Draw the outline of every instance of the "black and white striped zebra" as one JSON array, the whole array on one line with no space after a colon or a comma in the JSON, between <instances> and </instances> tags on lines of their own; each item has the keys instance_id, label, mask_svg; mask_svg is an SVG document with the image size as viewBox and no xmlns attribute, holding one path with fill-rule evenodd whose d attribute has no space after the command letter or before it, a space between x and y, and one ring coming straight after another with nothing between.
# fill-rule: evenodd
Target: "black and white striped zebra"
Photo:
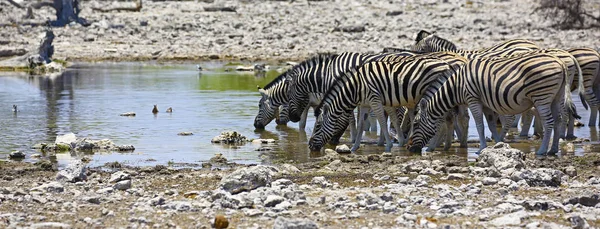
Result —
<instances>
[{"instance_id":1,"label":"black and white striped zebra","mask_svg":"<svg viewBox=\"0 0 600 229\"><path fill-rule=\"evenodd\" d=\"M446 62L436 58L418 56L406 57L394 62L382 61L373 61L366 63L359 67L346 72L337 78L325 94L320 104L315 110L317 121L311 138L309 142L309 148L314 151L320 150L327 141L337 132L344 127L338 123L347 113L352 112L357 106L361 107L358 117L358 127L362 127L367 114L372 108L381 126L386 126L385 112L387 112L392 120L396 118L396 107L405 106L413 109L420 99L428 99L451 73L452 69ZM386 143L385 151L390 152L392 144L387 128L382 128ZM356 151L360 145L363 131L359 130L351 151ZM396 119L391 121L397 123Z\"/></svg>"},{"instance_id":2,"label":"black and white striped zebra","mask_svg":"<svg viewBox=\"0 0 600 229\"><path fill-rule=\"evenodd\" d=\"M259 102L259 110L254 122L255 128L262 129L277 117L277 112L282 110L288 114L287 116L283 117L279 114L279 119L285 119L289 121L288 90L288 85L286 82L287 75L298 71L298 69L304 68L314 62L319 62L323 59L328 58L332 55L326 54L321 54L308 59L294 66L274 79L262 88L258 87L258 90L261 95L261 98ZM302 117L299 121L299 129L305 130L306 125L306 120L308 112L308 108L301 116ZM315 97L310 96L308 102L312 107L317 106L318 102ZM284 108L280 108L280 106L285 106Z\"/></svg>"},{"instance_id":3,"label":"black and white striped zebra","mask_svg":"<svg viewBox=\"0 0 600 229\"><path fill-rule=\"evenodd\" d=\"M542 143L537 153L542 154L547 152L553 128L554 130L551 153L558 151L559 129L559 121L566 107L568 112L578 117L569 93L565 96L565 86L570 86L567 80L567 69L564 63L558 58L549 54L534 54L509 58L484 58L470 60L465 67L449 78L427 103L423 103L415 120L413 135L410 137L408 147L411 152L420 152L425 143L434 135L438 124L448 110L460 104L467 104L476 123L480 141L480 150L487 146L484 134L483 114L489 112L495 112L502 115L513 115L521 113L533 107L537 109L544 125L544 135Z\"/></svg>"},{"instance_id":4,"label":"black and white striped zebra","mask_svg":"<svg viewBox=\"0 0 600 229\"><path fill-rule=\"evenodd\" d=\"M590 106L591 111L588 126L594 126L600 124L596 122L600 105L600 55L596 50L587 48L575 48L564 51L569 52L577 61L580 66L584 80L584 92L583 96L585 100ZM445 39L439 37L427 31L421 30L417 35L415 46L412 48L416 51L422 52L431 50L431 51L454 50L463 56L475 53L489 52L495 50L510 49L518 47L521 48L527 48L535 50L540 48L535 44L530 41L519 39L506 41L489 48L475 51L457 50L455 45L451 42ZM572 125L570 120L567 137L573 137ZM524 120L524 126L529 126L532 120ZM578 78L574 78L573 85L577 85ZM506 53L502 56L511 56Z\"/></svg>"}]
</instances>

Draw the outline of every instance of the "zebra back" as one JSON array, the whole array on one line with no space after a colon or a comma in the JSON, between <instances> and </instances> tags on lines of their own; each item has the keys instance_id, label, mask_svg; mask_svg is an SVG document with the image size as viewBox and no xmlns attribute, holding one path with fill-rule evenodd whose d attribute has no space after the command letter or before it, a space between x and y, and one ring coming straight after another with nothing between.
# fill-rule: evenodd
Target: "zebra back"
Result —
<instances>
[{"instance_id":1,"label":"zebra back","mask_svg":"<svg viewBox=\"0 0 600 229\"><path fill-rule=\"evenodd\" d=\"M434 34L428 35L430 36L425 37L420 40L413 46L413 50L417 51L430 52L449 51L467 53L480 53L493 52L501 50L514 48L518 47L525 48L529 48L534 50L540 48L535 44L529 40L521 39L515 39L502 42L490 47L472 51L460 50L457 49L455 44Z\"/></svg>"}]
</instances>

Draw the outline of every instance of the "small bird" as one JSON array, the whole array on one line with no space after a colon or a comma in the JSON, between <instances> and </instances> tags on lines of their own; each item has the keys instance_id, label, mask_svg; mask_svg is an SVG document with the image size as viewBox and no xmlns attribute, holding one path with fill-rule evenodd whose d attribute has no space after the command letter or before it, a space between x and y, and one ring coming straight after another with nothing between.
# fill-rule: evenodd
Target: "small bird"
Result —
<instances>
[{"instance_id":1,"label":"small bird","mask_svg":"<svg viewBox=\"0 0 600 229\"><path fill-rule=\"evenodd\" d=\"M202 71L203 69L200 65L196 65L198 71Z\"/></svg>"},{"instance_id":2,"label":"small bird","mask_svg":"<svg viewBox=\"0 0 600 229\"><path fill-rule=\"evenodd\" d=\"M173 111L174 110L170 107L165 111L168 113L172 113Z\"/></svg>"},{"instance_id":3,"label":"small bird","mask_svg":"<svg viewBox=\"0 0 600 229\"><path fill-rule=\"evenodd\" d=\"M154 109L153 107L152 112L154 114L156 114L160 111L158 111L157 105L154 105Z\"/></svg>"},{"instance_id":4,"label":"small bird","mask_svg":"<svg viewBox=\"0 0 600 229\"><path fill-rule=\"evenodd\" d=\"M13 103L13 107L12 111L15 113L19 112L18 108L17 110L17 105L14 105Z\"/></svg>"}]
</instances>

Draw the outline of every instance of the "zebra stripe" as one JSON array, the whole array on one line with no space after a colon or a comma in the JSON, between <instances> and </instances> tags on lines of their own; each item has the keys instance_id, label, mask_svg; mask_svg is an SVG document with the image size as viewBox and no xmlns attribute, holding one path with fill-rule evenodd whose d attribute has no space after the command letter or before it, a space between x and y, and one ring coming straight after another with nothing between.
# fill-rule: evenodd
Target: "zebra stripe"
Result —
<instances>
[{"instance_id":1,"label":"zebra stripe","mask_svg":"<svg viewBox=\"0 0 600 229\"><path fill-rule=\"evenodd\" d=\"M309 149L314 150L320 150L326 141L330 139L333 133L344 127L338 124L344 115L354 110L357 106L361 106L358 121L358 127L362 128L364 119L372 108L381 126L386 126L385 111L389 114L390 118L397 124L395 107L406 106L410 108L416 106L420 99L428 99L451 73L452 69L447 63L436 58L415 56L403 58L395 62L372 61L342 74L335 80L323 97L322 101L315 110L315 114L318 118L313 134L309 142ZM392 143L387 128L381 128L386 141L386 151L391 151ZM362 135L362 130L359 130L351 151L358 149Z\"/></svg>"},{"instance_id":2,"label":"zebra stripe","mask_svg":"<svg viewBox=\"0 0 600 229\"><path fill-rule=\"evenodd\" d=\"M600 105L600 54L595 50L587 48L578 48L566 50L575 57L581 68L582 73L584 81L583 85L585 91L583 96L590 106L590 117L588 125L591 126L597 126L596 119L598 115L598 108ZM575 88L571 88L572 90ZM574 83L575 85L575 78Z\"/></svg>"},{"instance_id":3,"label":"zebra stripe","mask_svg":"<svg viewBox=\"0 0 600 229\"><path fill-rule=\"evenodd\" d=\"M486 147L486 143L484 133L483 114L491 111L504 115L513 115L521 113L534 106L540 114L544 127L544 137L540 148L537 153L542 154L547 152L551 133L554 128L554 135L551 152L558 152L559 122L553 122L561 119L561 114L564 108L565 96L565 86L569 84L567 80L567 68L561 60L551 54L533 54L508 58L484 58L470 60L463 69L448 79L428 103L419 109L417 118L415 120L413 134L410 138L408 146L411 152L420 152L425 142L431 138L437 129L437 124L450 109L461 104L468 105L477 125L480 142L480 150ZM574 106L569 98L567 107L572 110Z\"/></svg>"}]
</instances>

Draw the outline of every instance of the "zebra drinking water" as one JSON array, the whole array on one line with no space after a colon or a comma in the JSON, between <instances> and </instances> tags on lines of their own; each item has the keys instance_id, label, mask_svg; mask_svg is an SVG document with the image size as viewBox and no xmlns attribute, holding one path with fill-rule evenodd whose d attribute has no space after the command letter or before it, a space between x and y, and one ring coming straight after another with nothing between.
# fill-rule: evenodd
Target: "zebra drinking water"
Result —
<instances>
[{"instance_id":1,"label":"zebra drinking water","mask_svg":"<svg viewBox=\"0 0 600 229\"><path fill-rule=\"evenodd\" d=\"M565 97L565 86L570 86L567 80L567 69L564 63L555 56L547 54L534 54L509 58L484 58L470 60L465 67L449 78L427 103L421 104L414 126L414 131L407 146L411 152L420 152L425 143L433 136L443 115L452 108L460 104L467 104L476 123L480 141L480 150L486 147L486 142L484 134L483 117L484 112L495 112L502 115L513 115L521 113L529 109L533 106L537 109L544 125L544 135L542 144L536 153L541 154L547 153L550 140L550 134L554 131L551 153L558 151L559 123L562 111L566 108L574 117L578 117L569 92Z\"/></svg>"},{"instance_id":2,"label":"zebra drinking water","mask_svg":"<svg viewBox=\"0 0 600 229\"><path fill-rule=\"evenodd\" d=\"M311 138L309 142L309 148L314 151L320 150L331 137L341 129L345 128L340 122L346 114L353 111L357 106L361 107L358 117L358 127L361 128L367 114L372 108L381 126L386 126L386 119L384 111L388 112L389 116L396 125L396 129L400 129L396 117L396 107L405 106L412 108L422 99L426 99L434 93L451 73L452 69L448 63L439 59L425 56L404 57L396 62L372 61L342 74L335 80L323 97L322 101L315 110L315 114L318 118ZM392 143L387 128L381 128L386 141L386 152L391 151ZM360 145L360 141L362 137L362 129L358 131L352 151L356 151Z\"/></svg>"}]
</instances>

